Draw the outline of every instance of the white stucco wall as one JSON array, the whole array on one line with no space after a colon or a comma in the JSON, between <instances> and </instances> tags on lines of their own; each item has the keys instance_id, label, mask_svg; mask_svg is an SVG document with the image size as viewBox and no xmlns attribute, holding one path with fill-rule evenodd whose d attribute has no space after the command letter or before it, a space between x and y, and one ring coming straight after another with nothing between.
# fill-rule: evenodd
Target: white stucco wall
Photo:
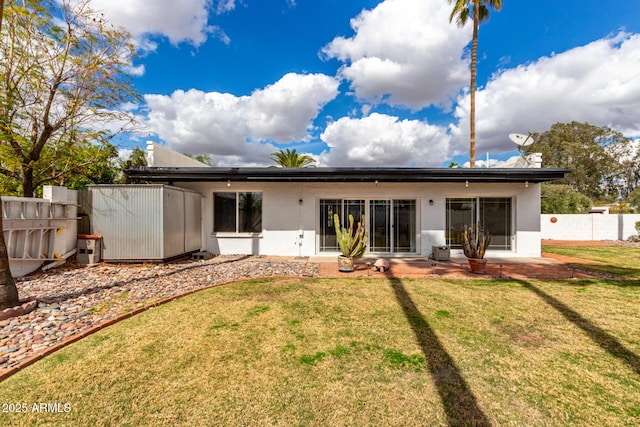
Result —
<instances>
[{"instance_id":1,"label":"white stucco wall","mask_svg":"<svg viewBox=\"0 0 640 427\"><path fill-rule=\"evenodd\" d=\"M317 253L317 240L318 208L320 199L413 199L417 200L418 230L416 241L420 256L431 255L432 245L445 245L446 199L454 197L513 197L513 209L514 240L511 251L488 250L488 256L505 256L540 257L540 189L538 184L482 184L470 183L468 188L464 183L449 184L413 183L402 184L390 183L332 183L328 184L290 183L258 183L232 182L230 187L223 183L176 184L200 192L203 196L203 247L216 254L252 254L293 256L336 255L329 253ZM254 236L228 234L216 235L213 231L213 193L226 191L263 192L263 232Z\"/></svg>"}]
</instances>

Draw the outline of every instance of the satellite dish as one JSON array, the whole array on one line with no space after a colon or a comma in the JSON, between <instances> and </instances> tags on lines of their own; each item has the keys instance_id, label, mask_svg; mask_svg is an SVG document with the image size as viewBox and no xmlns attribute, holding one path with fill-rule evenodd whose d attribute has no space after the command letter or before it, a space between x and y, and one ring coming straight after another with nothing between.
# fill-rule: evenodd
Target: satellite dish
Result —
<instances>
[{"instance_id":1,"label":"satellite dish","mask_svg":"<svg viewBox=\"0 0 640 427\"><path fill-rule=\"evenodd\" d=\"M510 140L520 147L525 147L530 145L534 143L534 139L529 135L520 134L514 133L510 133L509 136Z\"/></svg>"},{"instance_id":2,"label":"satellite dish","mask_svg":"<svg viewBox=\"0 0 640 427\"><path fill-rule=\"evenodd\" d=\"M527 135L514 133L508 135L510 140L515 143L518 147L519 154L526 162L529 166L531 164L527 158L524 154L524 147L528 146L534 143L534 140L531 134Z\"/></svg>"}]
</instances>

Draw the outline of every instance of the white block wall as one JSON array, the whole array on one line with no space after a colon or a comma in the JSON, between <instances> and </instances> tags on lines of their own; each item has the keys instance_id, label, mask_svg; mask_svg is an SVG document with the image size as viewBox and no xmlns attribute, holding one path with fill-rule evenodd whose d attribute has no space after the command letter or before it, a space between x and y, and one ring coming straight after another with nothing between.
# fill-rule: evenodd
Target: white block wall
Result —
<instances>
[{"instance_id":1,"label":"white block wall","mask_svg":"<svg viewBox=\"0 0 640 427\"><path fill-rule=\"evenodd\" d=\"M626 240L630 237L638 234L635 228L635 223L640 220L640 214L543 214L541 217L541 231L542 239L559 240Z\"/></svg>"}]
</instances>

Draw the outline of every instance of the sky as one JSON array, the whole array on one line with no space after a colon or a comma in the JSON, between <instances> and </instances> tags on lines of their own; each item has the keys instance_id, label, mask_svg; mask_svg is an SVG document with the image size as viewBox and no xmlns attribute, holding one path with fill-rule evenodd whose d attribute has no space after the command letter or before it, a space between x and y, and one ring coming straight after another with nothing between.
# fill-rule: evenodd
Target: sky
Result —
<instances>
[{"instance_id":1,"label":"sky","mask_svg":"<svg viewBox=\"0 0 640 427\"><path fill-rule=\"evenodd\" d=\"M271 153L287 148L311 154L322 167L442 167L453 161L461 165L469 161L469 90L472 23L462 28L448 21L452 6L445 0L155 0L91 0L94 9L102 10L109 20L126 28L135 38L141 54L133 65L134 85L143 98L135 110L145 130L119 141L124 152L152 140L184 154L208 153L214 166L272 166ZM636 0L551 0L523 1L505 0L501 11L492 10L489 19L480 26L477 71L476 125L477 167L517 155L516 146L507 138L509 133L545 132L555 123L576 121L609 127L633 138L640 136L640 2Z\"/></svg>"}]
</instances>

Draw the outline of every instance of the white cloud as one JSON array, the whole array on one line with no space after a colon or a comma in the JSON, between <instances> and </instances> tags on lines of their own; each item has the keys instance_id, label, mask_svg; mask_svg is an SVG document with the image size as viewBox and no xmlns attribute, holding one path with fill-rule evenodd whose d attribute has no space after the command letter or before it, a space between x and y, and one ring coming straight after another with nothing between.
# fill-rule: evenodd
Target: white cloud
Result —
<instances>
[{"instance_id":1,"label":"white cloud","mask_svg":"<svg viewBox=\"0 0 640 427\"><path fill-rule=\"evenodd\" d=\"M216 14L220 15L221 14L228 12L235 9L235 0L218 0L216 8Z\"/></svg>"},{"instance_id":2,"label":"white cloud","mask_svg":"<svg viewBox=\"0 0 640 427\"><path fill-rule=\"evenodd\" d=\"M189 154L209 153L217 165L249 165L270 163L269 154L277 150L268 142L289 143L309 139L308 132L322 107L337 96L339 83L335 78L320 74L303 75L290 73L284 76L277 82L263 89L254 91L250 96L239 96L214 92L208 93L193 89L188 91L176 90L171 96L159 95L146 95L149 127L173 149Z\"/></svg>"},{"instance_id":3,"label":"white cloud","mask_svg":"<svg viewBox=\"0 0 640 427\"><path fill-rule=\"evenodd\" d=\"M445 128L434 126L419 120L400 120L396 117L377 113L373 113L367 117L358 119L344 117L328 125L321 138L332 149L327 153L323 153L320 157L320 164L334 166L363 166L376 167L399 166L433 167L440 166L447 158L449 139Z\"/></svg>"},{"instance_id":4,"label":"white cloud","mask_svg":"<svg viewBox=\"0 0 640 427\"><path fill-rule=\"evenodd\" d=\"M132 149L120 148L118 150L118 156L119 160L124 161L128 160L130 157L133 151Z\"/></svg>"},{"instance_id":5,"label":"white cloud","mask_svg":"<svg viewBox=\"0 0 640 427\"><path fill-rule=\"evenodd\" d=\"M640 72L640 35L620 33L609 38L603 39L511 69L502 71L493 76L485 88L477 92L476 105L477 146L479 152L512 150L515 146L508 141L507 133L535 131L544 132L554 123L575 121L586 122L599 126L608 126L629 136L640 135ZM459 98L455 115L459 121L453 132L453 142L455 147L462 150L468 149L468 120L469 96Z\"/></svg>"},{"instance_id":6,"label":"white cloud","mask_svg":"<svg viewBox=\"0 0 640 427\"><path fill-rule=\"evenodd\" d=\"M140 40L140 46L150 50L155 49L155 44L144 40L145 36L152 35L166 36L172 44L176 45L182 42L186 42L199 46L205 42L211 33L215 36L228 43L228 38L220 28L208 25L208 18L211 5L211 0L155 0L151 3L145 0L91 0L92 7L96 10L103 11L110 22L123 26L135 37ZM218 10L225 11L233 8L233 0L218 3Z\"/></svg>"},{"instance_id":7,"label":"white cloud","mask_svg":"<svg viewBox=\"0 0 640 427\"><path fill-rule=\"evenodd\" d=\"M140 65L134 66L135 65L130 65L130 66L126 68L126 70L130 75L134 76L139 77L144 75L146 70L144 65Z\"/></svg>"},{"instance_id":8,"label":"white cloud","mask_svg":"<svg viewBox=\"0 0 640 427\"><path fill-rule=\"evenodd\" d=\"M358 98L375 102L385 102L391 105L409 107L415 110L431 105L449 106L451 100L467 82L469 77L468 60L461 59L465 46L469 43L471 36L471 27L458 28L454 23L449 23L449 16L452 6L445 1L403 0L386 0L371 10L365 10L350 22L356 34L350 38L338 37L322 49L328 58L336 58L346 63L341 70L341 75L349 80Z\"/></svg>"}]
</instances>

